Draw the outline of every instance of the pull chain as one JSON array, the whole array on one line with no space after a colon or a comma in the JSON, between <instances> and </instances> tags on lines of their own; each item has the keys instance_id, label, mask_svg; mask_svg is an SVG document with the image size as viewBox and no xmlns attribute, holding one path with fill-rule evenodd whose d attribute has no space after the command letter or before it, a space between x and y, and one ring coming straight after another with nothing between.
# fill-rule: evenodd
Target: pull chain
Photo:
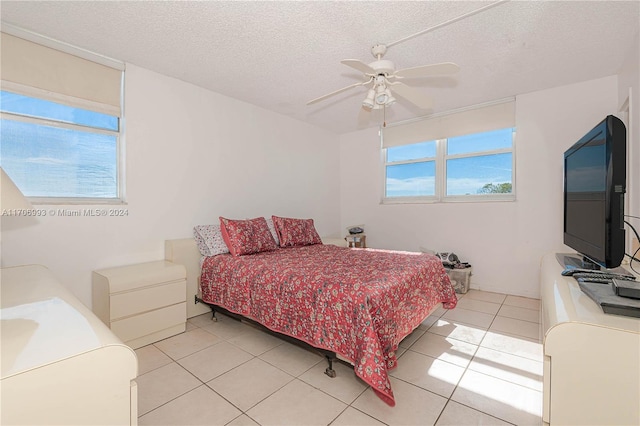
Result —
<instances>
[{"instance_id":1,"label":"pull chain","mask_svg":"<svg viewBox=\"0 0 640 426\"><path fill-rule=\"evenodd\" d=\"M383 105L383 127L386 127L386 105L387 104Z\"/></svg>"}]
</instances>

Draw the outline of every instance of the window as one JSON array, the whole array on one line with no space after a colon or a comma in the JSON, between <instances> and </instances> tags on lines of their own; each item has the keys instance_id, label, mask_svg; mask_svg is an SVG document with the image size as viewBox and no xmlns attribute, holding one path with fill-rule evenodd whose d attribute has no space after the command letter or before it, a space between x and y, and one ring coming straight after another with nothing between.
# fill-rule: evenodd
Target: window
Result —
<instances>
[{"instance_id":1,"label":"window","mask_svg":"<svg viewBox=\"0 0 640 426\"><path fill-rule=\"evenodd\" d=\"M459 196L501 194L513 194L513 150L514 128L508 128L493 131L450 138L443 141L446 146L446 196Z\"/></svg>"},{"instance_id":2,"label":"window","mask_svg":"<svg viewBox=\"0 0 640 426\"><path fill-rule=\"evenodd\" d=\"M514 128L509 128L492 131L394 147L385 148L385 171L384 198L386 202L392 202L466 200L513 199L513 150Z\"/></svg>"},{"instance_id":3,"label":"window","mask_svg":"<svg viewBox=\"0 0 640 426\"><path fill-rule=\"evenodd\" d=\"M34 202L53 203L93 203L120 202L122 197L121 166L121 103L124 64L8 26L1 34L2 86L0 93L0 164L24 194Z\"/></svg>"},{"instance_id":4,"label":"window","mask_svg":"<svg viewBox=\"0 0 640 426\"><path fill-rule=\"evenodd\" d=\"M69 198L118 199L118 177L119 117L95 112L9 92L3 90L0 94L1 127L0 144L0 159L2 166L17 184L25 196L39 198Z\"/></svg>"},{"instance_id":5,"label":"window","mask_svg":"<svg viewBox=\"0 0 640 426\"><path fill-rule=\"evenodd\" d=\"M383 128L381 132L382 139L384 176L383 191L383 203L402 203L411 202L512 200L515 196L514 176L515 104L512 100L507 100L433 116L423 119L399 123Z\"/></svg>"},{"instance_id":6,"label":"window","mask_svg":"<svg viewBox=\"0 0 640 426\"><path fill-rule=\"evenodd\" d=\"M436 192L436 141L429 141L416 144L402 146L388 149L386 153L387 158L386 165L386 182L385 191L386 197L422 197L435 196Z\"/></svg>"}]
</instances>

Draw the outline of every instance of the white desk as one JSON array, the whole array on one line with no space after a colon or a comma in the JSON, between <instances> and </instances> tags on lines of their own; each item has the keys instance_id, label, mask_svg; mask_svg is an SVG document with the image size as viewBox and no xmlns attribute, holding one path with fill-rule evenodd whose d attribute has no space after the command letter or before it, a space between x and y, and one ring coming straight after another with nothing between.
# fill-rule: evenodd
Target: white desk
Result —
<instances>
[{"instance_id":1,"label":"white desk","mask_svg":"<svg viewBox=\"0 0 640 426\"><path fill-rule=\"evenodd\" d=\"M98 425L137 425L137 359L134 351L122 343L96 316L58 282L47 268L39 265L6 268L1 269L1 306L0 315L2 327L1 342L1 408L0 423L4 425Z\"/></svg>"}]
</instances>

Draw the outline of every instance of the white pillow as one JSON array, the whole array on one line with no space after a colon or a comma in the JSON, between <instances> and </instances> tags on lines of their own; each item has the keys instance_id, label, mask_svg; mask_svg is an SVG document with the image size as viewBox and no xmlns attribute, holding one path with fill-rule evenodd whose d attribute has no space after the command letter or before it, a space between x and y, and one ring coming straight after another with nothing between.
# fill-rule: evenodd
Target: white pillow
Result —
<instances>
[{"instance_id":1,"label":"white pillow","mask_svg":"<svg viewBox=\"0 0 640 426\"><path fill-rule=\"evenodd\" d=\"M203 256L214 256L220 254L229 253L229 250L224 241L222 235L220 225L216 224L217 225L199 225L194 227L194 237L200 251Z\"/></svg>"},{"instance_id":2,"label":"white pillow","mask_svg":"<svg viewBox=\"0 0 640 426\"><path fill-rule=\"evenodd\" d=\"M276 231L273 221L272 217L265 217L269 229L277 245L279 246L280 244L279 238Z\"/></svg>"}]
</instances>

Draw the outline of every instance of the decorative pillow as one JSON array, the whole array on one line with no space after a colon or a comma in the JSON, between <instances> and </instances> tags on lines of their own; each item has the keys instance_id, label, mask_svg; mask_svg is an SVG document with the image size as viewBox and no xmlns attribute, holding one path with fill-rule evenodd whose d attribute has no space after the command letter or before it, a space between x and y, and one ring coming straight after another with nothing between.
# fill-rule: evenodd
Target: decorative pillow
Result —
<instances>
[{"instance_id":1,"label":"decorative pillow","mask_svg":"<svg viewBox=\"0 0 640 426\"><path fill-rule=\"evenodd\" d=\"M314 225L313 219L303 219L287 218L272 216L275 227L278 234L280 247L305 246L305 245L322 244L322 241L317 232Z\"/></svg>"},{"instance_id":2,"label":"decorative pillow","mask_svg":"<svg viewBox=\"0 0 640 426\"><path fill-rule=\"evenodd\" d=\"M270 232L265 217L260 217L247 220L234 220L220 217L220 221L223 238L232 255L237 256L273 250L277 249L278 247Z\"/></svg>"},{"instance_id":3,"label":"decorative pillow","mask_svg":"<svg viewBox=\"0 0 640 426\"><path fill-rule=\"evenodd\" d=\"M199 225L194 227L194 239L195 239L201 254L204 256L214 256L220 254L229 253L229 250L223 238L220 225Z\"/></svg>"}]
</instances>

